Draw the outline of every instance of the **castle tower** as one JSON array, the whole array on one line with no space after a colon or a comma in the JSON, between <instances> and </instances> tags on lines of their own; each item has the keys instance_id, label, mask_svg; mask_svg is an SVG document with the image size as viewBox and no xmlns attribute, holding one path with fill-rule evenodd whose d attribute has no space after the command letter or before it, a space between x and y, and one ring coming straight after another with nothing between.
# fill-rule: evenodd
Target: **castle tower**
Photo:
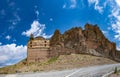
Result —
<instances>
[{"instance_id":1,"label":"castle tower","mask_svg":"<svg viewBox=\"0 0 120 77\"><path fill-rule=\"evenodd\" d=\"M34 38L32 34L30 36L30 40L28 41L27 50L27 63L34 62L41 62L47 59L49 55L49 53L50 45L49 40L46 39L40 36Z\"/></svg>"}]
</instances>

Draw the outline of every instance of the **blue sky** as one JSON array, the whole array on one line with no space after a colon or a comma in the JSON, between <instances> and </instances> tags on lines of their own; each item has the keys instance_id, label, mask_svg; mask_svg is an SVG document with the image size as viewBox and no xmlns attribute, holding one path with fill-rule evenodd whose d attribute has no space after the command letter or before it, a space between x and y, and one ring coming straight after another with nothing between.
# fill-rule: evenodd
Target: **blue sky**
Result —
<instances>
[{"instance_id":1,"label":"blue sky","mask_svg":"<svg viewBox=\"0 0 120 77\"><path fill-rule=\"evenodd\" d=\"M1 0L0 3L0 66L10 65L20 61L21 60L25 58L26 58L27 47L26 47L28 39L29 39L29 35L33 32L34 36L42 36L46 38L50 38L56 29L59 29L61 32L62 33L67 30L73 27L80 26L84 29L84 25L87 23L93 24L93 25L97 24L105 35L109 40L115 42L117 45L117 49L120 49L120 0L23 0L25 1L19 0Z\"/></svg>"}]
</instances>

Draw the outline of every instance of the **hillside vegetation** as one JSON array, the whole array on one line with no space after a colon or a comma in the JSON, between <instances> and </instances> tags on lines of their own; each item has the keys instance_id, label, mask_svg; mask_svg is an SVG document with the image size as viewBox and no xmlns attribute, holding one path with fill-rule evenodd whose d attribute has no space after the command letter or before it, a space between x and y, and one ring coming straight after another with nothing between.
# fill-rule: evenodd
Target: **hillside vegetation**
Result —
<instances>
[{"instance_id":1,"label":"hillside vegetation","mask_svg":"<svg viewBox=\"0 0 120 77\"><path fill-rule=\"evenodd\" d=\"M60 55L59 57L55 57L48 59L49 60L41 63L42 62L37 63L39 62L35 63L30 63L28 66L26 63L26 59L22 61L17 64L11 66L3 67L5 68L0 68L0 73L3 74L14 73L18 73L33 72L44 71L57 70L70 69L74 68L78 68L87 66L98 65L109 64L116 63L118 63L114 61L103 57L98 57L90 55L84 54L73 54L69 55Z\"/></svg>"}]
</instances>

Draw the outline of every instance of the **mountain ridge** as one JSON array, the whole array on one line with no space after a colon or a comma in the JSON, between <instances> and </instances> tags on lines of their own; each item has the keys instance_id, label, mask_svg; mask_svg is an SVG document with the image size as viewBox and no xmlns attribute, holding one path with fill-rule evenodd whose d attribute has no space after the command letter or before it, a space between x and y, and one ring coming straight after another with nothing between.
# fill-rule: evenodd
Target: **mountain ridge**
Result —
<instances>
[{"instance_id":1,"label":"mountain ridge","mask_svg":"<svg viewBox=\"0 0 120 77\"><path fill-rule=\"evenodd\" d=\"M116 45L115 43L108 40L104 35L97 25L92 25L87 23L84 30L80 27L75 27L71 29L66 31L62 34L61 34L59 30L56 30L50 40L51 52L51 56L59 55L64 54L68 54L75 53L77 54L81 53L94 55L96 56L100 56L109 58L119 61L120 57L120 53L117 49L116 51Z\"/></svg>"}]
</instances>

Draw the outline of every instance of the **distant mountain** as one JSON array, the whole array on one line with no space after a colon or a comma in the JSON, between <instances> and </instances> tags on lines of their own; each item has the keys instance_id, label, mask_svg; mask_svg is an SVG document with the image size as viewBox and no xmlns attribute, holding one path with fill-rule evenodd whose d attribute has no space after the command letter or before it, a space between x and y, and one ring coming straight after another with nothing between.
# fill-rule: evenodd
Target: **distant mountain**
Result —
<instances>
[{"instance_id":1,"label":"distant mountain","mask_svg":"<svg viewBox=\"0 0 120 77\"><path fill-rule=\"evenodd\" d=\"M96 25L87 24L86 23L84 31L81 27L76 27L71 29L67 31L63 34L61 34L59 30L56 30L50 40L51 50L50 55L53 56L65 54L69 54L74 53L78 54L81 53L86 54L90 54L92 55L105 57L110 58L115 60L120 61L120 52L116 50L116 45L115 43L108 40L104 35L97 25Z\"/></svg>"}]
</instances>

